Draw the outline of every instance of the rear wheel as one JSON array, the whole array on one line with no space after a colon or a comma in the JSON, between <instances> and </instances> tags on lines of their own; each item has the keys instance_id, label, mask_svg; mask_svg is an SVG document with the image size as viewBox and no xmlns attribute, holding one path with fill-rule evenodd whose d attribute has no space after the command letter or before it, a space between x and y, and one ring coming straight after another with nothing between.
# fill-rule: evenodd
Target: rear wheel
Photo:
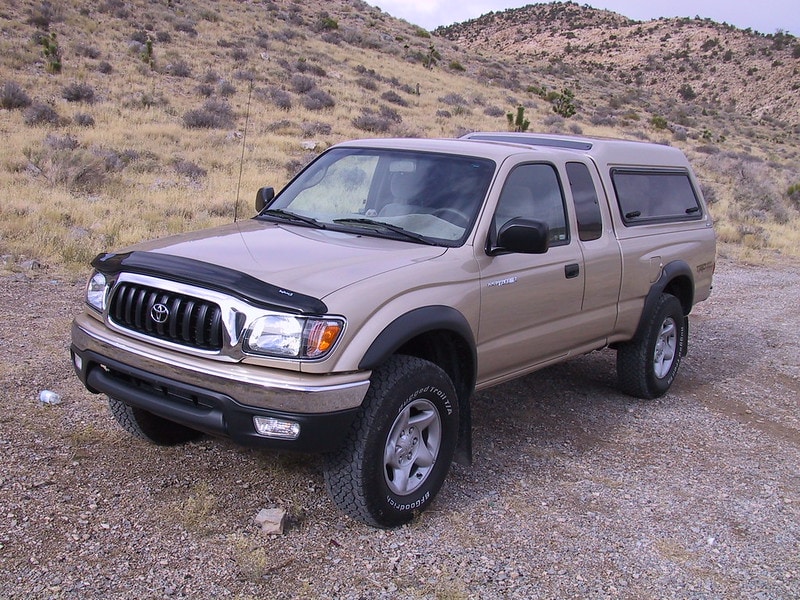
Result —
<instances>
[{"instance_id":1,"label":"rear wheel","mask_svg":"<svg viewBox=\"0 0 800 600\"><path fill-rule=\"evenodd\" d=\"M686 334L685 320L681 303L676 297L670 294L662 294L648 318L643 334L637 339L619 346L617 352L617 370L619 386L626 394L645 399L651 399L659 397L666 393L676 376L681 360L681 354Z\"/></svg>"},{"instance_id":2,"label":"rear wheel","mask_svg":"<svg viewBox=\"0 0 800 600\"><path fill-rule=\"evenodd\" d=\"M433 363L415 357L395 356L373 373L370 388L344 447L325 457L325 479L328 493L339 508L353 518L377 527L394 527L407 522L431 502L441 487L448 472L456 445L459 425L458 404L454 387L448 376Z\"/></svg>"},{"instance_id":3,"label":"rear wheel","mask_svg":"<svg viewBox=\"0 0 800 600\"><path fill-rule=\"evenodd\" d=\"M203 435L201 432L185 427L162 418L142 409L130 406L119 400L109 397L109 405L112 413L119 424L128 432L138 437L158 445L170 446L185 443L197 439Z\"/></svg>"}]
</instances>

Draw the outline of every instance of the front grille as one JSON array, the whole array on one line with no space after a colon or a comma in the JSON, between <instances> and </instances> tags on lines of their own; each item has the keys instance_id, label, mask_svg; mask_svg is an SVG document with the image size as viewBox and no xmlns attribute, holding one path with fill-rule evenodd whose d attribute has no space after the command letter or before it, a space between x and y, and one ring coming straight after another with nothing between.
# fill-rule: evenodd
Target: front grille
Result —
<instances>
[{"instance_id":1,"label":"front grille","mask_svg":"<svg viewBox=\"0 0 800 600\"><path fill-rule=\"evenodd\" d=\"M189 296L132 283L124 282L119 284L110 304L109 317L119 326L139 333L187 346L207 350L220 350L222 346L222 326L221 309L217 304ZM164 322L157 322L153 316L155 312L164 317ZM159 304L161 311L153 308Z\"/></svg>"}]
</instances>

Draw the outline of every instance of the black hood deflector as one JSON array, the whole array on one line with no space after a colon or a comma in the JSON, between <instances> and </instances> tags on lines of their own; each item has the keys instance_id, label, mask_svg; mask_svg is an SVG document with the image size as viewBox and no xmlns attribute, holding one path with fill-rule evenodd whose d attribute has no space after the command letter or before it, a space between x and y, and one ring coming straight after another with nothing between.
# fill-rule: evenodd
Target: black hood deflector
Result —
<instances>
[{"instance_id":1,"label":"black hood deflector","mask_svg":"<svg viewBox=\"0 0 800 600\"><path fill-rule=\"evenodd\" d=\"M321 315L327 313L327 306L321 300L267 283L247 274L214 264L183 257L150 252L135 251L126 253L110 253L98 255L91 263L94 268L106 275L116 275L122 272L138 273L177 282L195 285L237 297L249 303L265 309L292 313Z\"/></svg>"}]
</instances>

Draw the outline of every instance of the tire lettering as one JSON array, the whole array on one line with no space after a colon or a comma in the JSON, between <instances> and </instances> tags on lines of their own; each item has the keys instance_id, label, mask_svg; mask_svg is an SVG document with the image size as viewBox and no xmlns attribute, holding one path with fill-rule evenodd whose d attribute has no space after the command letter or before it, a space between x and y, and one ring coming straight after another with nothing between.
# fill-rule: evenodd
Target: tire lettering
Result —
<instances>
[{"instance_id":1,"label":"tire lettering","mask_svg":"<svg viewBox=\"0 0 800 600\"><path fill-rule=\"evenodd\" d=\"M401 504L395 501L391 496L387 496L386 499L387 502L390 506L399 511L405 511L414 510L421 507L430 497L430 492L426 492L421 498L412 503L405 504Z\"/></svg>"},{"instance_id":2,"label":"tire lettering","mask_svg":"<svg viewBox=\"0 0 800 600\"><path fill-rule=\"evenodd\" d=\"M449 406L450 402L445 392L437 387L431 386L427 386L418 390L408 397L404 404L408 403L422 395L432 395L442 400L445 404Z\"/></svg>"},{"instance_id":3,"label":"tire lettering","mask_svg":"<svg viewBox=\"0 0 800 600\"><path fill-rule=\"evenodd\" d=\"M416 391L405 400L398 410L398 414L403 411L408 404L420 396L428 396L432 395L441 400L448 415L453 414L453 409L452 404L446 393L442 390L434 386L427 386Z\"/></svg>"}]
</instances>

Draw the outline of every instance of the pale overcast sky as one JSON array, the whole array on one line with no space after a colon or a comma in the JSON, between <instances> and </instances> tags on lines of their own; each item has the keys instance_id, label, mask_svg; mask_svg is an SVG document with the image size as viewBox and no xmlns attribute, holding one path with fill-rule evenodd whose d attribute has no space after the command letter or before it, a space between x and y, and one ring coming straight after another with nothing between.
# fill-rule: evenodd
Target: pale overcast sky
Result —
<instances>
[{"instance_id":1,"label":"pale overcast sky","mask_svg":"<svg viewBox=\"0 0 800 600\"><path fill-rule=\"evenodd\" d=\"M800 37L800 3L796 0L598 0L586 2L577 1L580 5L586 3L593 7L611 10L632 19L644 21L661 17L707 17L718 22L726 22L741 29L749 28L767 34L775 33L779 29ZM491 11L502 11L508 8L516 8L537 2L529 0L368 0L369 4L380 7L383 11L429 30L474 18Z\"/></svg>"}]
</instances>

